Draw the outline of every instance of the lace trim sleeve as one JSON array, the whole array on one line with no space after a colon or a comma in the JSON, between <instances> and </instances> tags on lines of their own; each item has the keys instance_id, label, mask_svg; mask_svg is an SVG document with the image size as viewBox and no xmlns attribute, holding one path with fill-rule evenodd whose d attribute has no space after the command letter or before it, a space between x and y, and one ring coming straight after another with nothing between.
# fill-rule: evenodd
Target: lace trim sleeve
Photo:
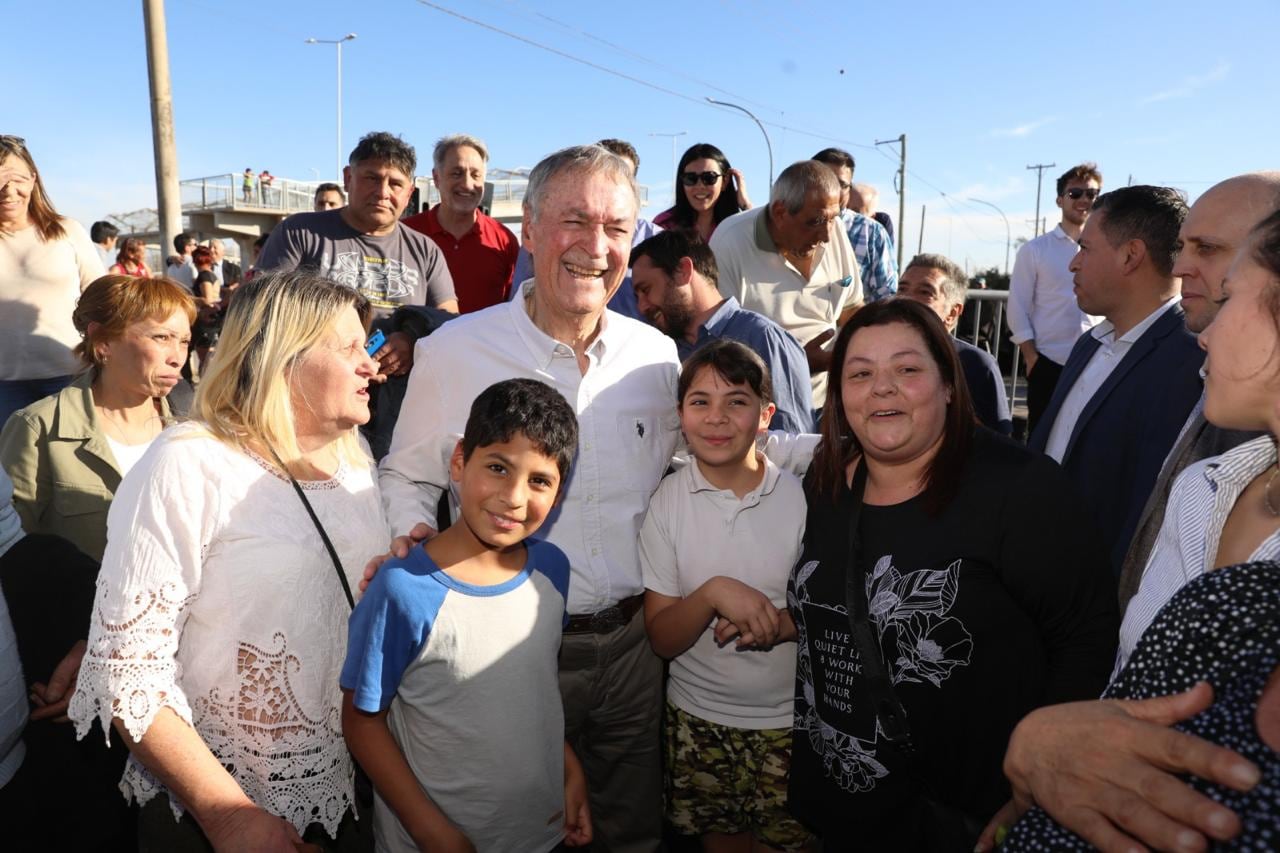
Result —
<instances>
[{"instance_id":1,"label":"lace trim sleeve","mask_svg":"<svg viewBox=\"0 0 1280 853\"><path fill-rule=\"evenodd\" d=\"M100 574L86 653L80 669L76 690L69 707L69 716L75 721L77 738L84 738L95 719L100 719L105 738L109 742L113 718L119 718L134 741L141 739L162 707L169 707L190 725L193 720L189 703L179 684L175 659L183 612L193 598L182 583L172 582L138 592L119 602L121 613L109 619L106 608L113 594L107 579Z\"/></svg>"},{"instance_id":2,"label":"lace trim sleeve","mask_svg":"<svg viewBox=\"0 0 1280 853\"><path fill-rule=\"evenodd\" d=\"M99 576L85 655L68 713L76 726L77 738L83 738L98 718L109 742L112 718L120 719L133 740L141 739L161 708L168 707L191 724L191 707L181 688L176 653L189 606L198 597L205 552L218 516L216 457L200 453L209 443L178 439L168 433L145 455L118 490L108 517L108 542Z\"/></svg>"}]
</instances>

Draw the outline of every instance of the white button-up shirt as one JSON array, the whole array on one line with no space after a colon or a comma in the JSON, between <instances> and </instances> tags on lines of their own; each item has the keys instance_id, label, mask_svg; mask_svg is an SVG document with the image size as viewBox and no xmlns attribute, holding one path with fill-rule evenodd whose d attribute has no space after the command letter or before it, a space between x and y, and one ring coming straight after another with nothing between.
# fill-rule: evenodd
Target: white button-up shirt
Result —
<instances>
[{"instance_id":1,"label":"white button-up shirt","mask_svg":"<svg viewBox=\"0 0 1280 853\"><path fill-rule=\"evenodd\" d=\"M1139 338L1168 310L1180 302L1180 297L1173 296L1120 338L1115 339L1113 323L1104 320L1090 331L1100 344L1068 393L1054 421L1045 449L1046 453L1061 464L1080 415Z\"/></svg>"},{"instance_id":2,"label":"white button-up shirt","mask_svg":"<svg viewBox=\"0 0 1280 853\"><path fill-rule=\"evenodd\" d=\"M465 425L471 404L481 391L499 381L521 377L541 380L561 393L578 415L579 448L559 504L536 535L562 548L572 568L567 609L572 614L590 614L643 591L636 541L651 497L671 461L679 436L676 396L678 363L674 341L646 324L606 311L599 335L587 350L588 368L582 373L572 347L545 334L529 319L524 296L533 294L530 280L512 301L456 318L417 343L412 371L389 453L380 463L379 480L391 528L399 536L422 520L435 526L437 501L450 483L449 459Z\"/></svg>"},{"instance_id":3,"label":"white button-up shirt","mask_svg":"<svg viewBox=\"0 0 1280 853\"><path fill-rule=\"evenodd\" d=\"M1213 567L1226 520L1240 495L1251 482L1277 462L1276 439L1268 435L1256 438L1225 453L1193 464L1180 474L1172 490L1167 511L1138 590L1125 612L1120 632L1116 674L1124 667L1140 639L1159 611L1178 591ZM1250 557L1249 561L1280 560L1280 530L1263 540Z\"/></svg>"},{"instance_id":4,"label":"white button-up shirt","mask_svg":"<svg viewBox=\"0 0 1280 853\"><path fill-rule=\"evenodd\" d=\"M1038 353L1061 365L1065 363L1078 337L1101 320L1080 310L1073 290L1073 274L1067 269L1078 249L1078 244L1060 226L1024 244L1018 251L1010 281L1007 317L1013 342L1018 344L1033 339Z\"/></svg>"}]
</instances>

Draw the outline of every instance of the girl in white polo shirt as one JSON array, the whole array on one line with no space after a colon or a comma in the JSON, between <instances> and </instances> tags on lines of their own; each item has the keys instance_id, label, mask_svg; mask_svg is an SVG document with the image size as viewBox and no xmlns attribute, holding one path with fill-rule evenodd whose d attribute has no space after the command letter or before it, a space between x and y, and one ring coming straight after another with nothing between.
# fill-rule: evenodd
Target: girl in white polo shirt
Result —
<instances>
[{"instance_id":1,"label":"girl in white polo shirt","mask_svg":"<svg viewBox=\"0 0 1280 853\"><path fill-rule=\"evenodd\" d=\"M646 590L644 604L646 628L654 651L671 661L666 704L667 816L684 834L699 835L707 848L792 851L808 849L812 837L786 810L787 773L790 759L795 665L795 649L775 646L796 636L785 602L786 580L801 552L806 502L800 480L781 470L756 449L756 437L766 429L775 410L768 371L760 356L739 342L721 339L700 348L684 363L678 385L680 422L695 462L664 480L654 495L638 543Z\"/></svg>"}]
</instances>

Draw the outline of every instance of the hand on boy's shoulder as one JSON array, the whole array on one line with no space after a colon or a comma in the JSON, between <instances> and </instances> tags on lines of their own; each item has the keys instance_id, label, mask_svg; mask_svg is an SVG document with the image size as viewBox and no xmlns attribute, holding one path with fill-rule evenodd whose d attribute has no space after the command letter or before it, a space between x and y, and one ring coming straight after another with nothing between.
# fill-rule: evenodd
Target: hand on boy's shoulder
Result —
<instances>
[{"instance_id":1,"label":"hand on boy's shoulder","mask_svg":"<svg viewBox=\"0 0 1280 853\"><path fill-rule=\"evenodd\" d=\"M408 535L395 537L391 542L388 553L373 556L366 565L361 579L359 583L359 592L363 595L383 564L393 558L403 559L408 557L410 550L415 546L434 537L438 533L435 529L423 522L419 522L409 531Z\"/></svg>"}]
</instances>

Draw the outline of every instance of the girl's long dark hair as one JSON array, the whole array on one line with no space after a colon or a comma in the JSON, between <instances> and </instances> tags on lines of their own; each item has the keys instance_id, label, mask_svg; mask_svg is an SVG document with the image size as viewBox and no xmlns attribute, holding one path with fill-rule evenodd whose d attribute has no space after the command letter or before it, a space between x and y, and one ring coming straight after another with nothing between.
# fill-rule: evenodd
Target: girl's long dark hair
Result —
<instances>
[{"instance_id":1,"label":"girl's long dark hair","mask_svg":"<svg viewBox=\"0 0 1280 853\"><path fill-rule=\"evenodd\" d=\"M845 484L847 466L862 454L862 449L848 422L844 411L842 379L844 361L852 338L860 329L897 323L905 324L919 333L940 372L943 384L952 393L944 422L942 443L926 472L922 495L927 513L936 515L943 510L954 496L972 444L976 418L971 399L951 337L935 313L915 302L900 297L872 303L859 310L841 330L834 345L828 374L827 395L820 426L821 439L810 468L810 496L825 501L836 500Z\"/></svg>"}]
</instances>

